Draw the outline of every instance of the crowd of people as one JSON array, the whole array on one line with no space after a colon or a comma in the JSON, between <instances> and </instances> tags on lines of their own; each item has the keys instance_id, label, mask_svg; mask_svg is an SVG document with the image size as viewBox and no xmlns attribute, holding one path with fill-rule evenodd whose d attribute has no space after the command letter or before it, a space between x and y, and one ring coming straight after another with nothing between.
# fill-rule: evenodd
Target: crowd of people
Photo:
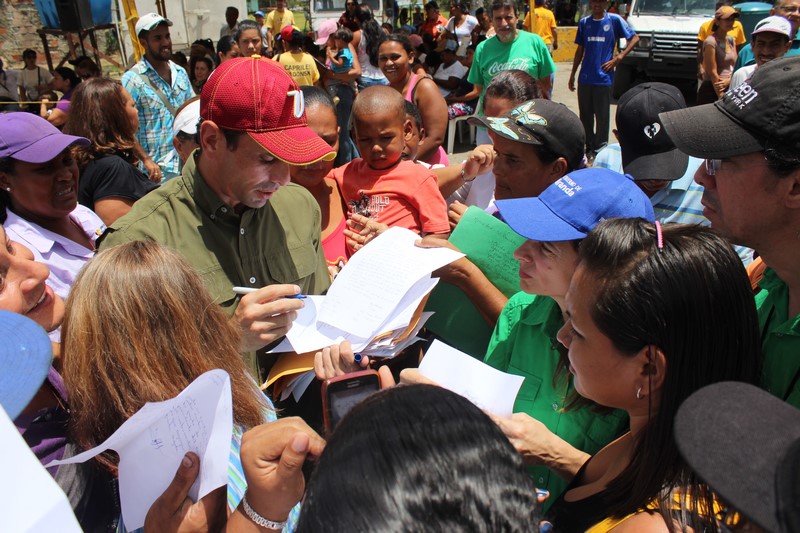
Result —
<instances>
[{"instance_id":1,"label":"crowd of people","mask_svg":"<svg viewBox=\"0 0 800 533\"><path fill-rule=\"evenodd\" d=\"M419 14L399 13L399 27L381 27L368 6L348 0L340 20L323 23L314 38L295 28L291 10L280 0L277 9L245 20L230 6L217 41L195 41L183 68L172 48L169 20L153 12L138 18L136 33L145 55L117 82L78 59L75 69L45 70L27 50L23 71L0 70L6 108L0 115L0 310L0 404L41 464L72 457L103 442L146 404L173 398L207 370L222 369L230 376L233 418L227 483L196 502L188 496L203 460L186 452L171 484L148 510L144 531L711 531L797 531L800 476L800 243L800 59L792 55L800 17L800 0L780 0L749 36L753 64L737 69L736 11L722 4L697 47L706 104L689 107L678 89L648 81L631 89L618 101L614 145L607 142L613 69L638 41L626 21L595 0L579 26L568 89L578 91L580 114L572 113L553 93L555 21L540 1L522 22L515 2L498 0L473 16L467 3L452 2L447 20L431 0ZM508 296L469 254L432 273L462 292L493 332L485 352L471 354L491 367L523 378L510 419L491 416L416 371L430 339L456 344L458 339L432 333L388 363L361 356L345 341L313 353L315 380L299 399L262 386L276 361L271 349L289 332L307 295L325 294L339 271L387 228L403 227L420 235L417 247L455 247L448 239L470 210L487 212L523 243L494 261L518 263L519 292ZM49 467L85 532L125 531L119 497L120 457L108 451L85 463ZM322 436L321 382L371 366L378 368L382 389L348 413L326 441ZM448 120L465 114L482 133L463 163L451 164L443 147ZM63 94L51 108L51 89Z\"/></svg>"}]
</instances>

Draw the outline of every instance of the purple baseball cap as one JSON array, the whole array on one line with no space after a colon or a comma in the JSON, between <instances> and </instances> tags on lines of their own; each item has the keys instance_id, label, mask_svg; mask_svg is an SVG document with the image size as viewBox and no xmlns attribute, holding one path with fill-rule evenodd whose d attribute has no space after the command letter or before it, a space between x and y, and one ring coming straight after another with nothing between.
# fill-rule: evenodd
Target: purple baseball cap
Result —
<instances>
[{"instance_id":1,"label":"purple baseball cap","mask_svg":"<svg viewBox=\"0 0 800 533\"><path fill-rule=\"evenodd\" d=\"M74 145L88 146L91 142L83 137L68 135L62 133L45 119L27 112L0 113L0 158L12 157L17 160L30 163L42 163L52 160L67 148Z\"/></svg>"},{"instance_id":2,"label":"purple baseball cap","mask_svg":"<svg viewBox=\"0 0 800 533\"><path fill-rule=\"evenodd\" d=\"M506 222L514 231L526 238L543 242L565 241L583 239L599 223L608 218L642 218L650 222L654 222L654 210L650 200L630 177L604 168L589 168L574 171L564 176L546 189L538 197L502 200L496 201L496 206Z\"/></svg>"}]
</instances>

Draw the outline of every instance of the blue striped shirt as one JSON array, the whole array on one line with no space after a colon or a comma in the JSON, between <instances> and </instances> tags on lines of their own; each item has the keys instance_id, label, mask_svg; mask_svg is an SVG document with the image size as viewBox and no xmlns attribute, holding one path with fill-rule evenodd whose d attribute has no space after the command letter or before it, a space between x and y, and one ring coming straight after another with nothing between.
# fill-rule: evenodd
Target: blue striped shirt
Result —
<instances>
[{"instance_id":1,"label":"blue striped shirt","mask_svg":"<svg viewBox=\"0 0 800 533\"><path fill-rule=\"evenodd\" d=\"M156 92L141 79L140 74L146 76L154 87L159 90L176 110L187 100L194 96L189 77L183 68L170 61L171 85L161 77L146 59L142 59L123 75L122 84L130 94L136 105L139 116L139 128L135 136L144 150L162 170L165 175L175 175L180 173L180 162L178 158L168 158L173 146L172 141L173 115Z\"/></svg>"}]
</instances>

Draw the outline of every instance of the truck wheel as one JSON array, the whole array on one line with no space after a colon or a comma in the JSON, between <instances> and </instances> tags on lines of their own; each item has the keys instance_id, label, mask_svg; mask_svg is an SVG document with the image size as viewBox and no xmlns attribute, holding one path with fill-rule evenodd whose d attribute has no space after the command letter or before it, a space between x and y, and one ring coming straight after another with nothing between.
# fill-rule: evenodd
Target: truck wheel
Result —
<instances>
[{"instance_id":1,"label":"truck wheel","mask_svg":"<svg viewBox=\"0 0 800 533\"><path fill-rule=\"evenodd\" d=\"M628 90L633 86L634 78L636 73L635 68L627 65L619 65L616 69L614 75L614 81L612 91L612 95L614 99L618 99Z\"/></svg>"}]
</instances>

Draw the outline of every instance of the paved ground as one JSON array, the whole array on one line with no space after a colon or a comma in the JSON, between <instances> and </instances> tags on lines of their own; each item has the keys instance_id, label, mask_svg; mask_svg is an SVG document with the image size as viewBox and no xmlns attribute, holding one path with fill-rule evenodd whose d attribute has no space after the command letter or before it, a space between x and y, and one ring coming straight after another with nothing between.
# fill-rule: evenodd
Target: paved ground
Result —
<instances>
[{"instance_id":1,"label":"paved ground","mask_svg":"<svg viewBox=\"0 0 800 533\"><path fill-rule=\"evenodd\" d=\"M577 115L578 113L577 93L569 91L567 84L572 64L571 62L557 63L553 95L553 100L564 104ZM450 159L453 163L464 161L472 146L458 142L457 136L454 148L454 152ZM616 103L612 100L610 115L611 113L611 129L614 129L615 123ZM615 142L613 134L609 132L609 142ZM459 125L459 129L467 127Z\"/></svg>"}]
</instances>

